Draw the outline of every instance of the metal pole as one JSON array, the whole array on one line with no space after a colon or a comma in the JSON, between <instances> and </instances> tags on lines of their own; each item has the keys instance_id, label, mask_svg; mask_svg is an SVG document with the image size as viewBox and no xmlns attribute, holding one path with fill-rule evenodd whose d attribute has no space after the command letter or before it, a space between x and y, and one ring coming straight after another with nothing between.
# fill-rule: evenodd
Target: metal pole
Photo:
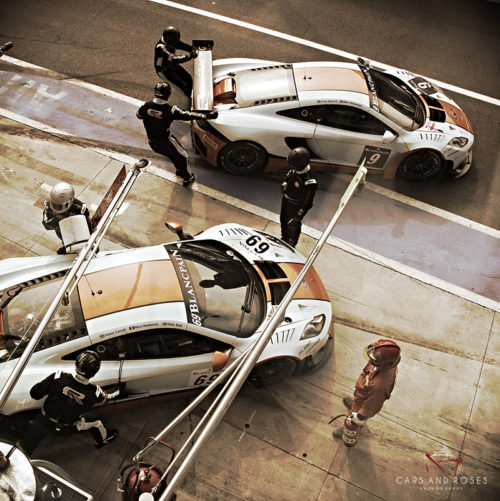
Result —
<instances>
[{"instance_id":1,"label":"metal pole","mask_svg":"<svg viewBox=\"0 0 500 501\"><path fill-rule=\"evenodd\" d=\"M119 190L99 223L89 239L85 247L81 250L71 268L65 278L43 318L8 378L0 394L0 410L9 397L22 372L28 363L45 329L59 305L60 301L64 298L71 281L75 278L75 287L83 273L78 275L80 269L85 270L89 263L104 235L102 229L106 226L107 222L113 212L124 192L129 192L141 170L148 164L148 160L141 160L135 163L133 168L127 175L122 186ZM91 257L85 261L89 255Z\"/></svg>"},{"instance_id":2,"label":"metal pole","mask_svg":"<svg viewBox=\"0 0 500 501\"><path fill-rule=\"evenodd\" d=\"M282 300L279 306L267 323L261 335L256 341L249 354L243 362L241 367L231 386L227 391L205 427L175 474L160 497L158 501L169 501L180 484L196 456L226 412L242 386L268 342L285 313L286 309L330 234L348 202L359 184L364 182L367 171L363 162L343 195L336 212L314 248L296 279Z\"/></svg>"}]
</instances>

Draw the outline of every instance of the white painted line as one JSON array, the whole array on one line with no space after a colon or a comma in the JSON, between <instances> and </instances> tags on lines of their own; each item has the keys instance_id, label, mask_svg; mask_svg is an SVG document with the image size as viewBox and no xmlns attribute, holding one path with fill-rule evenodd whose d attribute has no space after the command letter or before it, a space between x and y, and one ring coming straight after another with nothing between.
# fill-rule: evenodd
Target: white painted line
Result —
<instances>
[{"instance_id":1,"label":"white painted line","mask_svg":"<svg viewBox=\"0 0 500 501\"><path fill-rule=\"evenodd\" d=\"M491 236L496 238L500 238L500 232L494 229L473 221L443 210L425 203L379 186L366 181L366 188L367 188L382 195L443 218L455 223ZM137 106L143 105L143 101L138 100L122 94L76 79L66 80L76 86ZM0 108L0 114L24 124L47 132L65 136L71 136L69 134L28 118L22 116L8 110ZM15 65L48 72L60 79L65 77L63 75L48 69L7 56L3 56L3 59ZM105 152L106 156L111 156L111 151L98 148L91 148L98 152ZM221 200L227 195L220 192L218 196L210 195L214 198ZM177 182L174 174L169 181ZM121 155L113 152L115 157ZM213 193L219 193L215 190L211 189ZM245 201L241 201L243 206Z\"/></svg>"},{"instance_id":2,"label":"white painted line","mask_svg":"<svg viewBox=\"0 0 500 501\"><path fill-rule=\"evenodd\" d=\"M336 55L343 58L356 61L359 56L354 54L337 49L321 44L263 27L253 24L203 10L167 0L149 0L149 1L202 16L262 33L278 38ZM500 100L471 91L427 77L423 77L433 82L440 87L479 100L481 100L493 105L500 106ZM395 69L391 66L377 61L370 60L372 65L385 69Z\"/></svg>"},{"instance_id":3,"label":"white painted line","mask_svg":"<svg viewBox=\"0 0 500 501\"><path fill-rule=\"evenodd\" d=\"M500 238L500 231L467 219L463 217L414 199L367 181L365 187L379 194L432 214L438 217L488 235L495 238Z\"/></svg>"}]
</instances>

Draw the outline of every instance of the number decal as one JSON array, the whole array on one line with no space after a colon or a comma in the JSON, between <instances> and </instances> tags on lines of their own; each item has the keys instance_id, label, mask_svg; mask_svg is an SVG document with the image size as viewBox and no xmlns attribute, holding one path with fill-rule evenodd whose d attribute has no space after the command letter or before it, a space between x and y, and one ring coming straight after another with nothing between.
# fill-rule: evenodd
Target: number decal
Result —
<instances>
[{"instance_id":1,"label":"number decal","mask_svg":"<svg viewBox=\"0 0 500 501\"><path fill-rule=\"evenodd\" d=\"M222 371L214 371L210 369L204 369L192 370L189 381L188 386L192 387L195 386L201 386L208 385L217 379Z\"/></svg>"},{"instance_id":2,"label":"number decal","mask_svg":"<svg viewBox=\"0 0 500 501\"><path fill-rule=\"evenodd\" d=\"M207 384L207 385L217 379L219 375L219 373L215 373L217 374L212 374L210 377L208 374L204 374L198 377L193 383L194 386L198 386L200 385Z\"/></svg>"},{"instance_id":3,"label":"number decal","mask_svg":"<svg viewBox=\"0 0 500 501\"><path fill-rule=\"evenodd\" d=\"M382 148L374 146L370 146L366 145L364 149L358 162L358 165L362 165L361 164L364 159L366 167L377 169L383 169L388 158L391 152L391 149Z\"/></svg>"},{"instance_id":4,"label":"number decal","mask_svg":"<svg viewBox=\"0 0 500 501\"><path fill-rule=\"evenodd\" d=\"M251 235L245 242L246 244L254 248L255 249L253 249L256 253L261 254L267 251L270 247L268 243L266 242L261 242L262 238L261 237L256 235Z\"/></svg>"},{"instance_id":5,"label":"number decal","mask_svg":"<svg viewBox=\"0 0 500 501\"><path fill-rule=\"evenodd\" d=\"M376 153L372 155L371 155L369 159L365 162L365 165L371 166L377 163L377 161L381 158L381 154L380 153Z\"/></svg>"},{"instance_id":6,"label":"number decal","mask_svg":"<svg viewBox=\"0 0 500 501\"><path fill-rule=\"evenodd\" d=\"M416 77L412 79L409 82L412 86L418 89L422 92L426 94L434 94L440 91L439 90L435 85L434 85L421 77Z\"/></svg>"}]
</instances>

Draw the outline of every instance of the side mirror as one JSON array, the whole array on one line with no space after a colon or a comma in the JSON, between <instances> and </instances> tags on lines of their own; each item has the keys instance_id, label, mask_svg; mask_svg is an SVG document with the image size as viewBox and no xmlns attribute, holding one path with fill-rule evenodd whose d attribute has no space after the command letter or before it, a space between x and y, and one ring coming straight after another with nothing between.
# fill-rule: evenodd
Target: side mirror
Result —
<instances>
[{"instance_id":1,"label":"side mirror","mask_svg":"<svg viewBox=\"0 0 500 501\"><path fill-rule=\"evenodd\" d=\"M397 136L395 134L388 130L386 130L383 135L382 140L383 143L389 143L395 140Z\"/></svg>"},{"instance_id":2,"label":"side mirror","mask_svg":"<svg viewBox=\"0 0 500 501\"><path fill-rule=\"evenodd\" d=\"M223 369L226 365L229 358L228 354L222 352L216 351L214 354L212 365L212 370L217 371L219 371Z\"/></svg>"},{"instance_id":3,"label":"side mirror","mask_svg":"<svg viewBox=\"0 0 500 501\"><path fill-rule=\"evenodd\" d=\"M188 240L194 238L189 234L184 232L183 230L183 226L180 224L176 222L166 222L165 225L169 230L176 234L179 238L179 240Z\"/></svg>"}]
</instances>

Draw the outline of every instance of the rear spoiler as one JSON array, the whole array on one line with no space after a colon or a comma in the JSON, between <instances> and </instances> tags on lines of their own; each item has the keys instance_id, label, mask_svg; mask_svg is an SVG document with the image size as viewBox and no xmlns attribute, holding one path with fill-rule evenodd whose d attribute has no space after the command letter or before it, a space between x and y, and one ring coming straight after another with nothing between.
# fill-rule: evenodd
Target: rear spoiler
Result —
<instances>
[{"instance_id":1,"label":"rear spoiler","mask_svg":"<svg viewBox=\"0 0 500 501\"><path fill-rule=\"evenodd\" d=\"M212 52L214 44L213 40L193 40L193 49L197 56L194 60L193 96L192 109L198 111L209 111L213 109L213 91L212 68Z\"/></svg>"}]
</instances>

